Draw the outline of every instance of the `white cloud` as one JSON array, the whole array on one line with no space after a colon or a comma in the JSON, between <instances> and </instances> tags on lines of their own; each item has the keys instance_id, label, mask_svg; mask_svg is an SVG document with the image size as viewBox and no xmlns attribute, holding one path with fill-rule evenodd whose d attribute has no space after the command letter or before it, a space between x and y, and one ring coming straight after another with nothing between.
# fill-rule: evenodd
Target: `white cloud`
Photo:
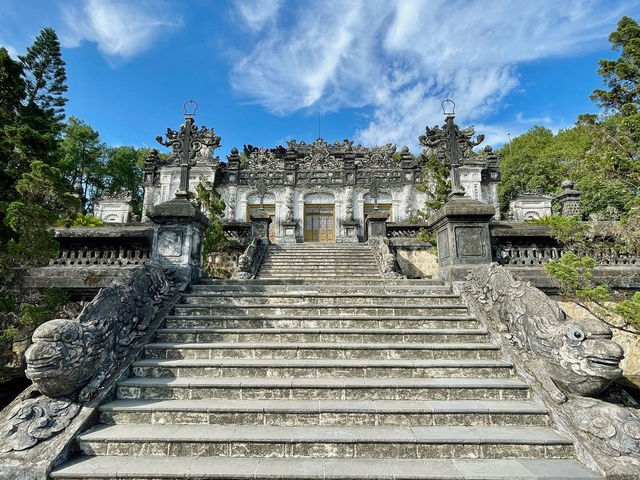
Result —
<instances>
[{"instance_id":1,"label":"white cloud","mask_svg":"<svg viewBox=\"0 0 640 480\"><path fill-rule=\"evenodd\" d=\"M235 2L235 7L245 25L249 31L259 31L267 24L275 19L282 3L282 0L245 0Z\"/></svg>"},{"instance_id":2,"label":"white cloud","mask_svg":"<svg viewBox=\"0 0 640 480\"><path fill-rule=\"evenodd\" d=\"M169 11L168 5L163 1L142 0L135 2L123 0L84 0L81 5L68 5L63 8L63 19L67 29L61 36L63 44L68 47L78 46L84 40L97 43L99 50L106 56L127 59L139 54L149 48L157 37L168 30L181 26L182 22L180 17Z\"/></svg>"},{"instance_id":3,"label":"white cloud","mask_svg":"<svg viewBox=\"0 0 640 480\"><path fill-rule=\"evenodd\" d=\"M518 66L535 60L576 54L602 45L623 12L619 3L575 0L560 2L553 0L495 0L491 2L452 0L357 0L346 2L339 0L325 0L291 5L287 11L287 21L266 26L259 36L249 40L250 47L237 58L231 73L231 83L237 91L274 113L284 115L301 109L333 111L348 107L371 107L371 115L369 124L355 132L356 138L366 144L396 142L417 149L417 136L424 130L424 126L442 122L441 100L446 97L455 98L459 123L481 121L500 107L501 101L519 85ZM251 8L257 0L235 0L236 8L241 12ZM506 142L506 131L500 133L490 125L483 125L494 132L487 137ZM522 114L513 124L537 119L550 124L549 118L528 119ZM276 1L280 14L285 10ZM248 24L253 20L245 15L244 20Z\"/></svg>"},{"instance_id":4,"label":"white cloud","mask_svg":"<svg viewBox=\"0 0 640 480\"><path fill-rule=\"evenodd\" d=\"M519 112L516 116L516 121L519 123L532 125L533 124L550 124L552 121L550 116L538 117L525 118L522 112Z\"/></svg>"},{"instance_id":5,"label":"white cloud","mask_svg":"<svg viewBox=\"0 0 640 480\"><path fill-rule=\"evenodd\" d=\"M18 52L17 49L10 45L5 43L5 42L0 41L0 47L2 47L6 49L12 59L16 60L18 56Z\"/></svg>"}]
</instances>

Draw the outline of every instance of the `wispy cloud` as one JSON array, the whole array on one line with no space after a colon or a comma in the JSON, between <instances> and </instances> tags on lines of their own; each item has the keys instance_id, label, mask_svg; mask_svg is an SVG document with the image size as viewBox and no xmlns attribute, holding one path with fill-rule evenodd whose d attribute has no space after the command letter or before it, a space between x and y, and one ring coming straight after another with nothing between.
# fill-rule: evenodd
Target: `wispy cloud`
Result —
<instances>
[{"instance_id":1,"label":"wispy cloud","mask_svg":"<svg viewBox=\"0 0 640 480\"><path fill-rule=\"evenodd\" d=\"M282 4L282 0L246 0L235 3L235 8L247 30L249 31L258 32L268 24L274 21Z\"/></svg>"},{"instance_id":2,"label":"wispy cloud","mask_svg":"<svg viewBox=\"0 0 640 480\"><path fill-rule=\"evenodd\" d=\"M457 114L460 122L482 121L499 108L500 102L519 85L518 66L534 60L575 54L601 45L622 13L621 3L573 0L558 2L554 0L494 0L489 12L485 1L470 2L459 0L421 0L401 1L379 0L325 0L287 5L287 19L276 24L241 15L247 25L253 21L265 26L261 34L249 40L249 46L236 60L230 76L233 87L247 98L263 106L270 112L283 115L306 109L333 111L348 107L370 107L371 113L369 124L354 133L365 144L396 142L416 147L417 137L426 124L442 123L440 101L446 97L454 98L458 105ZM249 11L256 0L235 0L235 7L240 12ZM550 123L550 118L528 119L521 114L514 123L538 120ZM490 138L506 140L506 133L492 132ZM278 6L267 18L285 10L277 1Z\"/></svg>"},{"instance_id":3,"label":"wispy cloud","mask_svg":"<svg viewBox=\"0 0 640 480\"><path fill-rule=\"evenodd\" d=\"M516 120L518 123L531 125L534 124L550 124L552 121L550 116L538 117L525 118L522 112L519 112L516 116Z\"/></svg>"},{"instance_id":4,"label":"wispy cloud","mask_svg":"<svg viewBox=\"0 0 640 480\"><path fill-rule=\"evenodd\" d=\"M61 36L63 44L68 47L78 46L83 40L97 43L99 49L105 56L123 59L128 59L141 53L150 47L155 39L164 32L182 26L181 17L174 12L170 11L169 5L164 1L142 0L135 2L123 0L85 0L79 4L64 5L62 12L66 29Z\"/></svg>"},{"instance_id":5,"label":"wispy cloud","mask_svg":"<svg viewBox=\"0 0 640 480\"><path fill-rule=\"evenodd\" d=\"M0 47L2 47L6 49L9 54L13 59L17 59L18 53L17 49L10 45L0 40Z\"/></svg>"}]
</instances>

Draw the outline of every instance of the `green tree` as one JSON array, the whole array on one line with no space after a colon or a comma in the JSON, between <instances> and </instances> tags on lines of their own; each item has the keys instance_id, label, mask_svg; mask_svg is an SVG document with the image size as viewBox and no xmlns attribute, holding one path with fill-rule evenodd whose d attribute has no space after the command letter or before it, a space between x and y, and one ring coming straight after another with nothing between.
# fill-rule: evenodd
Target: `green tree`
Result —
<instances>
[{"instance_id":1,"label":"green tree","mask_svg":"<svg viewBox=\"0 0 640 480\"><path fill-rule=\"evenodd\" d=\"M602 59L599 63L600 67L598 71L609 90L595 89L591 97L594 101L608 112L621 112L626 115L638 113L638 105L640 101L640 27L634 19L624 16L619 20L616 31L610 33L609 40L614 50L621 50L621 56L615 60Z\"/></svg>"},{"instance_id":2,"label":"green tree","mask_svg":"<svg viewBox=\"0 0 640 480\"><path fill-rule=\"evenodd\" d=\"M418 186L418 189L426 193L427 199L425 203L425 212L419 211L418 215L427 219L436 211L446 203L451 192L450 168L442 164L435 155L431 155L424 164L422 168L423 178L423 184Z\"/></svg>"},{"instance_id":3,"label":"green tree","mask_svg":"<svg viewBox=\"0 0 640 480\"><path fill-rule=\"evenodd\" d=\"M509 202L518 191L534 191L541 190L546 193L556 192L567 175L567 165L566 156L570 153L565 151L560 145L555 145L557 137L547 128L539 126L534 126L527 132L513 139L511 146L505 145L497 152L500 158L500 166L502 181L499 187L499 196L501 209L506 212Z\"/></svg>"},{"instance_id":4,"label":"green tree","mask_svg":"<svg viewBox=\"0 0 640 480\"><path fill-rule=\"evenodd\" d=\"M129 146L122 146L118 147L107 149L107 161L104 169L105 175L105 191L111 194L126 194L131 196L135 214L139 213L142 197L142 166L144 162L144 157L147 151Z\"/></svg>"},{"instance_id":5,"label":"green tree","mask_svg":"<svg viewBox=\"0 0 640 480\"><path fill-rule=\"evenodd\" d=\"M83 212L86 213L86 208L89 197L101 192L105 185L105 170L104 159L106 147L100 139L98 132L81 120L72 116L67 123L64 130L64 138L62 142L62 157L60 164L62 172L77 193L81 196L83 205Z\"/></svg>"},{"instance_id":6,"label":"green tree","mask_svg":"<svg viewBox=\"0 0 640 480\"><path fill-rule=\"evenodd\" d=\"M54 133L59 133L64 115L64 109L67 99L62 95L67 91L65 63L62 59L59 40L54 29L48 27L41 30L34 42L27 50L26 55L19 57L24 67L24 77L26 84L26 98L27 106L36 105L48 118Z\"/></svg>"},{"instance_id":7,"label":"green tree","mask_svg":"<svg viewBox=\"0 0 640 480\"><path fill-rule=\"evenodd\" d=\"M5 48L0 48L0 216L4 217L8 203L16 198L16 191L12 188L17 178L12 166L16 163L16 153L14 145L6 131L16 127L23 99L26 97L25 84L22 78L22 65L11 58ZM0 227L0 246L10 238L11 232L3 223Z\"/></svg>"},{"instance_id":8,"label":"green tree","mask_svg":"<svg viewBox=\"0 0 640 480\"><path fill-rule=\"evenodd\" d=\"M36 262L45 262L57 252L57 245L49 228L63 221L70 225L76 217L80 207L79 199L70 193L67 185L57 168L48 165L43 162L36 161L31 164L32 169L19 180L16 188L20 199L9 204L4 221L17 235L17 239L12 239L7 243L6 250L11 257L27 264Z\"/></svg>"},{"instance_id":9,"label":"green tree","mask_svg":"<svg viewBox=\"0 0 640 480\"><path fill-rule=\"evenodd\" d=\"M224 235L223 226L221 221L226 205L212 183L202 176L199 183L196 187L197 197L197 202L208 217L211 222L209 226L205 231L203 244L204 268L208 274L215 277L219 273L216 268L210 260L212 255L221 251L226 246L227 241Z\"/></svg>"}]
</instances>

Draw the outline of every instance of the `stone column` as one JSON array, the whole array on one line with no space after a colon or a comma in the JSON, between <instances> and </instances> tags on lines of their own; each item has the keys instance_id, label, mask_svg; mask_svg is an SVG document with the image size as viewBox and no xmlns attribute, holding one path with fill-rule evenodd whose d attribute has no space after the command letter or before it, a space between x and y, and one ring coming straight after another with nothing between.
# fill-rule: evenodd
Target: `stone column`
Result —
<instances>
[{"instance_id":1,"label":"stone column","mask_svg":"<svg viewBox=\"0 0 640 480\"><path fill-rule=\"evenodd\" d=\"M439 263L438 278L448 282L452 281L463 280L471 269L478 264L489 264L492 260L489 229L489 222L495 213L494 207L465 196L461 191L452 195L449 200L436 214L434 219L429 228L436 233Z\"/></svg>"},{"instance_id":2,"label":"stone column","mask_svg":"<svg viewBox=\"0 0 640 480\"><path fill-rule=\"evenodd\" d=\"M580 216L581 212L579 200L580 200L581 192L574 189L575 182L568 180L564 180L561 185L563 189L562 193L555 198L560 204L560 212L563 217L570 217L576 215Z\"/></svg>"},{"instance_id":3,"label":"stone column","mask_svg":"<svg viewBox=\"0 0 640 480\"><path fill-rule=\"evenodd\" d=\"M250 215L251 227L251 232L252 238L269 238L269 225L271 222L271 218L268 213L263 210L257 210Z\"/></svg>"},{"instance_id":4,"label":"stone column","mask_svg":"<svg viewBox=\"0 0 640 480\"><path fill-rule=\"evenodd\" d=\"M378 237L382 237L386 238L386 223L388 218L388 214L384 211L374 210L365 218L366 226L367 238Z\"/></svg>"},{"instance_id":5,"label":"stone column","mask_svg":"<svg viewBox=\"0 0 640 480\"><path fill-rule=\"evenodd\" d=\"M197 280L205 275L202 268L203 260L203 239L204 231L210 223L207 217L186 198L177 198L149 208L149 216L154 225L154 232L151 257L151 263L172 269L178 274L181 279L191 282Z\"/></svg>"}]
</instances>

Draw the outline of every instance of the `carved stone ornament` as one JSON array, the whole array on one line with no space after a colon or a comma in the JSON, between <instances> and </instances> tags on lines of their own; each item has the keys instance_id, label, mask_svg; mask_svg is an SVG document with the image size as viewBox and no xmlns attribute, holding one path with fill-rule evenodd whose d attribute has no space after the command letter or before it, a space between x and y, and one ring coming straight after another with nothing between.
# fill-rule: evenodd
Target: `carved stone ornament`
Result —
<instances>
[{"instance_id":1,"label":"carved stone ornament","mask_svg":"<svg viewBox=\"0 0 640 480\"><path fill-rule=\"evenodd\" d=\"M544 293L524 282L516 281L507 268L494 264L475 267L467 278L466 287L489 315L505 324L510 336L520 348L533 354L535 358L541 360L548 376L560 387L571 393L586 396L596 396L608 387L613 381L621 376L623 370L618 366L624 355L622 347L612 340L612 332L606 324L594 319L569 319L555 301L548 298ZM554 396L562 402L560 392Z\"/></svg>"},{"instance_id":2,"label":"carved stone ornament","mask_svg":"<svg viewBox=\"0 0 640 480\"><path fill-rule=\"evenodd\" d=\"M472 148L480 144L484 139L484 135L478 135L475 140L471 140L475 134L474 126L470 126L464 129L460 129L453 121L453 116L448 116L442 128L438 126L430 129L427 125L425 135L419 136L419 142L425 149L424 156L427 158L434 154L443 165L450 166L457 166L465 164L471 157L471 152Z\"/></svg>"},{"instance_id":3,"label":"carved stone ornament","mask_svg":"<svg viewBox=\"0 0 640 480\"><path fill-rule=\"evenodd\" d=\"M398 162L393 159L393 155L396 151L396 146L392 144L374 147L364 147L360 145L353 146L353 142L348 140L331 144L320 138L309 144L303 141L299 143L293 140L287 142L288 149L281 147L273 149L260 148L251 146L245 147L244 151L248 160L241 167L247 170L265 170L276 171L284 169L284 162L288 155L296 160L296 168L300 171L308 171L327 170L340 171L343 167L341 159L347 154L353 155L355 160L355 166L364 169L395 169L399 168Z\"/></svg>"},{"instance_id":4,"label":"carved stone ornament","mask_svg":"<svg viewBox=\"0 0 640 480\"><path fill-rule=\"evenodd\" d=\"M610 328L597 320L567 318L557 303L537 289L515 279L507 268L492 264L475 267L464 284L457 287L474 314L482 321L514 365L519 375L528 378L533 392L546 406L559 428L572 437L578 459L607 479L616 480L636 480L640 471L640 419L638 402L613 380L620 376L621 370L618 365L623 356L622 348L611 340Z\"/></svg>"},{"instance_id":5,"label":"carved stone ornament","mask_svg":"<svg viewBox=\"0 0 640 480\"><path fill-rule=\"evenodd\" d=\"M93 399L105 380L124 364L131 350L148 332L150 326L159 310L172 301L185 285L176 283L173 273L156 266L146 266L135 271L126 284L112 284L102 290L83 310L76 320L55 319L42 324L33 333L32 344L25 353L27 365L25 374L43 396L25 400L12 411L8 419L6 428L0 431L0 450L5 451L28 448L64 429L79 410L81 405Z\"/></svg>"},{"instance_id":6,"label":"carved stone ornament","mask_svg":"<svg viewBox=\"0 0 640 480\"><path fill-rule=\"evenodd\" d=\"M368 240L368 244L372 250L380 272L383 278L394 279L401 279L406 277L401 271L393 254L390 249L388 237L370 237Z\"/></svg>"},{"instance_id":7,"label":"carved stone ornament","mask_svg":"<svg viewBox=\"0 0 640 480\"><path fill-rule=\"evenodd\" d=\"M292 187L287 187L285 194L285 203L286 211L285 222L294 222L294 192Z\"/></svg>"},{"instance_id":8,"label":"carved stone ornament","mask_svg":"<svg viewBox=\"0 0 640 480\"><path fill-rule=\"evenodd\" d=\"M601 450L605 451L608 455L618 457L624 455L640 458L640 417L629 409L621 406L589 398L577 398L569 401L566 408L571 410L574 423L578 431L590 441L598 444Z\"/></svg>"},{"instance_id":9,"label":"carved stone ornament","mask_svg":"<svg viewBox=\"0 0 640 480\"><path fill-rule=\"evenodd\" d=\"M236 271L232 274L232 279L253 279L256 275L268 248L268 239L263 239L255 237L247 247L244 253L240 255Z\"/></svg>"},{"instance_id":10,"label":"carved stone ornament","mask_svg":"<svg viewBox=\"0 0 640 480\"><path fill-rule=\"evenodd\" d=\"M172 148L172 160L177 167L187 162L191 166L195 165L197 157L211 156L211 153L220 146L221 137L214 135L214 128L208 129L204 125L200 128L193 123L193 117L188 117L177 132L168 127L166 133L167 141L160 136L156 136L156 141L164 146Z\"/></svg>"},{"instance_id":11,"label":"carved stone ornament","mask_svg":"<svg viewBox=\"0 0 640 480\"><path fill-rule=\"evenodd\" d=\"M9 414L4 425L0 431L0 453L5 453L11 451L21 451L31 448L39 442L47 439L64 430L71 422L80 410L81 405L66 398L55 399L44 396L39 397L25 400L15 407Z\"/></svg>"}]
</instances>

